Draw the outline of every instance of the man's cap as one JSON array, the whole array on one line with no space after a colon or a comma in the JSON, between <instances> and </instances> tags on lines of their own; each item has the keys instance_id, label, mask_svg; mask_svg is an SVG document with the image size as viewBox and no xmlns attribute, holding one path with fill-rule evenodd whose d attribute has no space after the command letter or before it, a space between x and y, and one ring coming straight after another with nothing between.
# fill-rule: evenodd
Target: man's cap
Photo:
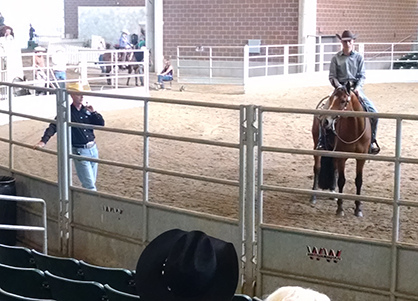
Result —
<instances>
[{"instance_id":1,"label":"man's cap","mask_svg":"<svg viewBox=\"0 0 418 301\"><path fill-rule=\"evenodd\" d=\"M125 33L129 35L129 31L125 29L124 30L123 28L122 33Z\"/></svg>"},{"instance_id":2,"label":"man's cap","mask_svg":"<svg viewBox=\"0 0 418 301\"><path fill-rule=\"evenodd\" d=\"M69 91L80 91L78 92L87 91L91 91L89 84L85 85L79 82L72 82L74 83L69 83L66 85L66 89Z\"/></svg>"},{"instance_id":3,"label":"man's cap","mask_svg":"<svg viewBox=\"0 0 418 301\"><path fill-rule=\"evenodd\" d=\"M37 52L44 52L47 50L45 48L41 46L38 46L34 48L34 51Z\"/></svg>"},{"instance_id":4,"label":"man's cap","mask_svg":"<svg viewBox=\"0 0 418 301\"><path fill-rule=\"evenodd\" d=\"M200 231L185 231L178 229L174 229L165 232L154 239L143 251L138 261L136 269L136 289L142 301L230 301L234 295L237 287L239 275L239 267L237 254L233 244L207 235Z\"/></svg>"},{"instance_id":5,"label":"man's cap","mask_svg":"<svg viewBox=\"0 0 418 301\"><path fill-rule=\"evenodd\" d=\"M338 34L335 35L342 41L353 40L355 40L357 37L358 36L352 33L348 30L345 30L342 34L341 36Z\"/></svg>"}]
</instances>

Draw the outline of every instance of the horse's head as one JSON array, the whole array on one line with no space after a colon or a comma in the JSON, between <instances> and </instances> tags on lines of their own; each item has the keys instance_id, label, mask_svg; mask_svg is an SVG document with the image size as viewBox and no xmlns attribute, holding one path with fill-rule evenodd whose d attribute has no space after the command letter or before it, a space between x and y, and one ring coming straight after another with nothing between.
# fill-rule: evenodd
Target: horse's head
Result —
<instances>
[{"instance_id":1,"label":"horse's head","mask_svg":"<svg viewBox=\"0 0 418 301\"><path fill-rule=\"evenodd\" d=\"M351 86L349 81L347 83L336 88L329 98L326 104L323 109L330 110L346 110L350 106L351 96ZM338 117L339 116L333 115L320 115L320 120L322 127L327 130L331 129L333 124Z\"/></svg>"}]
</instances>

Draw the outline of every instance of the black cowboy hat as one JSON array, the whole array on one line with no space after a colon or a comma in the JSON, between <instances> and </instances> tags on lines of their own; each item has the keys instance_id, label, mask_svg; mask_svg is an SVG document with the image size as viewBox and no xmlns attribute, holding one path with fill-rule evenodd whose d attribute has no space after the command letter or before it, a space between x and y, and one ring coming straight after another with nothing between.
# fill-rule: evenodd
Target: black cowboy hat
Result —
<instances>
[{"instance_id":1,"label":"black cowboy hat","mask_svg":"<svg viewBox=\"0 0 418 301\"><path fill-rule=\"evenodd\" d=\"M179 229L174 229L163 233L154 239L143 251L138 261L136 269L136 289L142 301L231 301L237 287L239 270L237 253L232 243L228 243L219 239L209 236L200 231L187 232Z\"/></svg>"},{"instance_id":2,"label":"black cowboy hat","mask_svg":"<svg viewBox=\"0 0 418 301\"><path fill-rule=\"evenodd\" d=\"M341 41L354 40L357 38L357 35L353 34L348 30L346 30L342 33L341 37L339 34L336 34L336 35Z\"/></svg>"}]
</instances>

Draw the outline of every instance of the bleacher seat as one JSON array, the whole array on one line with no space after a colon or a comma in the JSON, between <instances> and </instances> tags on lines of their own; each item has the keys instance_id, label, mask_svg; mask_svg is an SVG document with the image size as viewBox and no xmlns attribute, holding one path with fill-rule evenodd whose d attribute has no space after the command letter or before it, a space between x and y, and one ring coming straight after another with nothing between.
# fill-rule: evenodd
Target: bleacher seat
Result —
<instances>
[{"instance_id":1,"label":"bleacher seat","mask_svg":"<svg viewBox=\"0 0 418 301\"><path fill-rule=\"evenodd\" d=\"M252 298L247 295L241 294L235 294L231 301L253 301Z\"/></svg>"},{"instance_id":2,"label":"bleacher seat","mask_svg":"<svg viewBox=\"0 0 418 301\"><path fill-rule=\"evenodd\" d=\"M111 268L98 266L89 264L83 261L79 262L85 280L95 281L104 284L109 284L112 288L125 293L136 295L137 293L136 291L134 278L130 270L119 268Z\"/></svg>"},{"instance_id":3,"label":"bleacher seat","mask_svg":"<svg viewBox=\"0 0 418 301\"><path fill-rule=\"evenodd\" d=\"M60 301L101 301L106 300L106 295L104 287L102 284L92 281L82 281L69 279L61 277L54 275L48 271L45 271L45 275L50 287L53 299Z\"/></svg>"},{"instance_id":4,"label":"bleacher seat","mask_svg":"<svg viewBox=\"0 0 418 301\"><path fill-rule=\"evenodd\" d=\"M31 268L36 268L35 262L33 256L29 248L15 246L11 246L0 244L0 263L7 265L16 267Z\"/></svg>"},{"instance_id":5,"label":"bleacher seat","mask_svg":"<svg viewBox=\"0 0 418 301\"><path fill-rule=\"evenodd\" d=\"M137 295L134 295L123 292L122 292L111 287L107 284L104 285L106 293L109 301L127 301L138 300L141 298Z\"/></svg>"},{"instance_id":6,"label":"bleacher seat","mask_svg":"<svg viewBox=\"0 0 418 301\"><path fill-rule=\"evenodd\" d=\"M24 268L14 267L6 265L0 264L0 288L10 293L16 294L27 297L43 299L52 299L51 291L48 286L48 283L45 277L43 272L37 269L29 268Z\"/></svg>"},{"instance_id":7,"label":"bleacher seat","mask_svg":"<svg viewBox=\"0 0 418 301\"><path fill-rule=\"evenodd\" d=\"M52 299L42 299L26 297L23 296L10 293L1 289L0 290L0 300L3 301L56 301Z\"/></svg>"},{"instance_id":8,"label":"bleacher seat","mask_svg":"<svg viewBox=\"0 0 418 301\"><path fill-rule=\"evenodd\" d=\"M32 250L33 257L34 257L37 268L43 271L48 271L55 275L66 278L76 280L84 280L83 273L80 266L79 261L73 258L69 258L59 257L48 255L41 253L35 250Z\"/></svg>"}]
</instances>

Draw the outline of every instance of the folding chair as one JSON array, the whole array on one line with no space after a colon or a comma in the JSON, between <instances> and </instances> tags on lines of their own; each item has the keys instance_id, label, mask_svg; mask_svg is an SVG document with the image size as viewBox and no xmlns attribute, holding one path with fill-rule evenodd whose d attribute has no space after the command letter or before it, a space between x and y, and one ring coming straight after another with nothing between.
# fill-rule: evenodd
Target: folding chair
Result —
<instances>
[{"instance_id":1,"label":"folding chair","mask_svg":"<svg viewBox=\"0 0 418 301\"><path fill-rule=\"evenodd\" d=\"M7 292L18 295L26 297L44 299L52 299L51 291L50 290L46 279L43 272L37 269L29 268L23 268L13 267L1 264L0 265L0 288Z\"/></svg>"},{"instance_id":2,"label":"folding chair","mask_svg":"<svg viewBox=\"0 0 418 301\"><path fill-rule=\"evenodd\" d=\"M3 301L56 301L52 299L42 299L26 297L19 295L10 293L1 289L0 290L0 300Z\"/></svg>"},{"instance_id":3,"label":"folding chair","mask_svg":"<svg viewBox=\"0 0 418 301\"><path fill-rule=\"evenodd\" d=\"M34 257L37 268L43 271L48 271L58 276L70 279L77 280L84 280L83 273L79 265L79 261L73 258L69 258L59 257L48 255L41 253L35 250L32 250L33 257Z\"/></svg>"},{"instance_id":4,"label":"folding chair","mask_svg":"<svg viewBox=\"0 0 418 301\"><path fill-rule=\"evenodd\" d=\"M7 265L16 267L31 268L36 268L35 262L33 256L29 248L15 246L11 246L0 244L0 263Z\"/></svg>"},{"instance_id":5,"label":"folding chair","mask_svg":"<svg viewBox=\"0 0 418 301\"><path fill-rule=\"evenodd\" d=\"M138 300L141 298L137 295L134 295L123 292L120 291L113 288L107 284L104 285L106 293L109 301L127 301Z\"/></svg>"},{"instance_id":6,"label":"folding chair","mask_svg":"<svg viewBox=\"0 0 418 301\"><path fill-rule=\"evenodd\" d=\"M130 270L125 269L121 268L111 268L98 266L89 264L83 261L80 261L80 267L83 272L85 280L94 281L98 282L102 284L108 284L113 288L119 291L130 294L137 295L134 278Z\"/></svg>"},{"instance_id":7,"label":"folding chair","mask_svg":"<svg viewBox=\"0 0 418 301\"><path fill-rule=\"evenodd\" d=\"M50 287L53 299L60 301L99 301L106 300L106 294L103 286L99 283L92 281L81 281L69 279L51 274L49 271L45 271L45 275Z\"/></svg>"}]
</instances>

